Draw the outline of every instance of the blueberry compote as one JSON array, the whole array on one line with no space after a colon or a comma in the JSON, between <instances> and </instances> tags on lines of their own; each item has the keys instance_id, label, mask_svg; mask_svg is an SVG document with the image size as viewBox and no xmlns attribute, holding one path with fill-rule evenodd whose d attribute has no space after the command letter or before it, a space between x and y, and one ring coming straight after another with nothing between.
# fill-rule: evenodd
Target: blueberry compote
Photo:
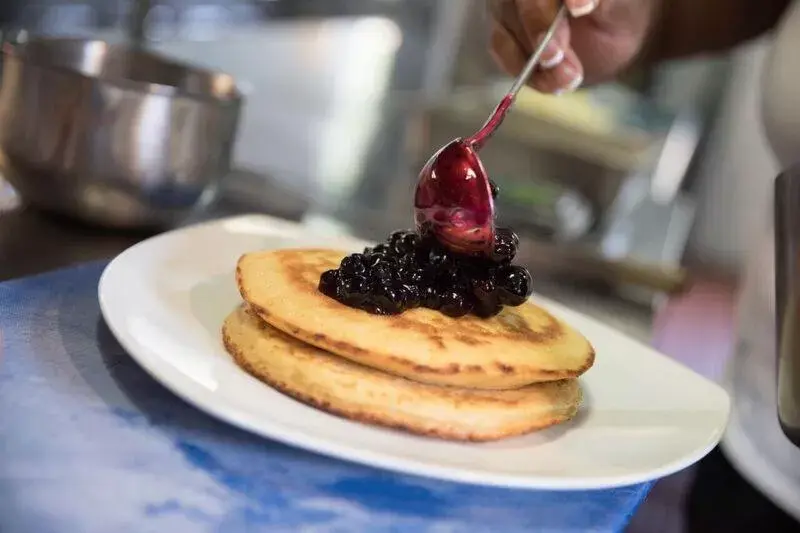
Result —
<instances>
[{"instance_id":1,"label":"blueberry compote","mask_svg":"<svg viewBox=\"0 0 800 533\"><path fill-rule=\"evenodd\" d=\"M344 257L338 269L323 272L319 284L319 290L326 295L346 305L381 315L397 314L414 307L425 307L437 310L450 317L459 317L472 313L485 319L499 313L503 306L518 306L525 302L532 292L532 281L529 272L523 267L512 264L519 242L517 235L509 229L498 228L495 232L493 251L490 255L466 255L450 251L437 240L432 232L400 231L394 232L387 241L363 252Z\"/></svg>"},{"instance_id":2,"label":"blueberry compote","mask_svg":"<svg viewBox=\"0 0 800 533\"><path fill-rule=\"evenodd\" d=\"M436 153L426 164L420 174L414 197L416 231L430 233L450 250L467 254L479 253L488 255L493 247L495 210L490 181L477 153L467 141L457 139Z\"/></svg>"}]
</instances>

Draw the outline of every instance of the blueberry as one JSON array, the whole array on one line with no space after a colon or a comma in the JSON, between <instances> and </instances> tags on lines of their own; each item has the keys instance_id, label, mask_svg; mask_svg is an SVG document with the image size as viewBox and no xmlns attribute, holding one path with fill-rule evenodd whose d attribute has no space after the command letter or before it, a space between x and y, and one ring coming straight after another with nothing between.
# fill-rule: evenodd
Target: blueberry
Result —
<instances>
[{"instance_id":1,"label":"blueberry","mask_svg":"<svg viewBox=\"0 0 800 533\"><path fill-rule=\"evenodd\" d=\"M406 231L396 231L390 235L387 243L392 252L398 255L405 255L414 251L419 238L414 232Z\"/></svg>"},{"instance_id":2,"label":"blueberry","mask_svg":"<svg viewBox=\"0 0 800 533\"><path fill-rule=\"evenodd\" d=\"M515 257L516 251L513 247L510 247L507 243L499 242L495 242L492 254L494 260L500 263L510 263L513 259Z\"/></svg>"},{"instance_id":3,"label":"blueberry","mask_svg":"<svg viewBox=\"0 0 800 533\"><path fill-rule=\"evenodd\" d=\"M380 283L386 282L390 281L394 279L394 270L388 265L381 264L372 269L371 274L372 279Z\"/></svg>"},{"instance_id":4,"label":"blueberry","mask_svg":"<svg viewBox=\"0 0 800 533\"><path fill-rule=\"evenodd\" d=\"M418 286L423 283L428 279L426 270L418 267L414 267L405 272L406 274L403 279L409 283Z\"/></svg>"},{"instance_id":5,"label":"blueberry","mask_svg":"<svg viewBox=\"0 0 800 533\"><path fill-rule=\"evenodd\" d=\"M432 265L428 264L423 269L425 282L431 284L435 283L438 276L439 270L438 268Z\"/></svg>"},{"instance_id":6,"label":"blueberry","mask_svg":"<svg viewBox=\"0 0 800 533\"><path fill-rule=\"evenodd\" d=\"M475 272L482 272L488 269L492 268L496 268L496 263L490 259L482 255L477 257L471 257L463 261L464 267L470 271Z\"/></svg>"},{"instance_id":7,"label":"blueberry","mask_svg":"<svg viewBox=\"0 0 800 533\"><path fill-rule=\"evenodd\" d=\"M420 240L419 236L414 233L408 232L398 232L398 234L393 236L390 242L390 246L394 253L401 256L407 256L412 257Z\"/></svg>"},{"instance_id":8,"label":"blueberry","mask_svg":"<svg viewBox=\"0 0 800 533\"><path fill-rule=\"evenodd\" d=\"M519 242L517 235L512 231L508 229L498 229L495 233L495 239L492 257L496 262L510 263L516 255Z\"/></svg>"},{"instance_id":9,"label":"blueberry","mask_svg":"<svg viewBox=\"0 0 800 533\"><path fill-rule=\"evenodd\" d=\"M380 266L389 267L394 267L396 263L395 259L385 254L378 253L374 253L366 257L365 264L368 269L374 269Z\"/></svg>"},{"instance_id":10,"label":"blueberry","mask_svg":"<svg viewBox=\"0 0 800 533\"><path fill-rule=\"evenodd\" d=\"M407 230L398 230L391 233L388 238L387 241L390 247L394 245L394 243L404 239L408 235L413 233Z\"/></svg>"},{"instance_id":11,"label":"blueberry","mask_svg":"<svg viewBox=\"0 0 800 533\"><path fill-rule=\"evenodd\" d=\"M396 282L392 287L393 291L396 292L400 299L401 304L405 308L412 308L420 305L420 290L414 285L401 282Z\"/></svg>"},{"instance_id":12,"label":"blueberry","mask_svg":"<svg viewBox=\"0 0 800 533\"><path fill-rule=\"evenodd\" d=\"M496 199L499 194L500 190L498 186L493 180L489 180L489 182L491 193L493 199Z\"/></svg>"},{"instance_id":13,"label":"blueberry","mask_svg":"<svg viewBox=\"0 0 800 533\"><path fill-rule=\"evenodd\" d=\"M414 270L418 267L413 256L409 255L403 255L397 260L398 269L406 272Z\"/></svg>"},{"instance_id":14,"label":"blueberry","mask_svg":"<svg viewBox=\"0 0 800 533\"><path fill-rule=\"evenodd\" d=\"M504 305L520 305L530 295L532 284L529 273L523 268L509 265L517 250L519 239L510 229L498 228L495 235L495 252L491 257L469 256L450 252L438 242L432 233L401 231L393 232L384 243L365 249L363 254L353 254L342 260L339 270L327 272L320 277L320 290L346 304L375 314L394 314L420 306L439 310L450 317L461 317L471 312L480 317L489 317L498 314ZM496 194L496 185L492 184L493 194Z\"/></svg>"},{"instance_id":15,"label":"blueberry","mask_svg":"<svg viewBox=\"0 0 800 533\"><path fill-rule=\"evenodd\" d=\"M456 318L467 315L472 309L472 302L467 299L462 293L451 290L446 290L440 296L440 311L445 315Z\"/></svg>"},{"instance_id":16,"label":"blueberry","mask_svg":"<svg viewBox=\"0 0 800 533\"><path fill-rule=\"evenodd\" d=\"M401 291L397 289L397 287L389 285L391 286L382 286L378 291L378 295L382 296L389 300L395 304L402 304L402 296Z\"/></svg>"},{"instance_id":17,"label":"blueberry","mask_svg":"<svg viewBox=\"0 0 800 533\"><path fill-rule=\"evenodd\" d=\"M446 270L442 270L438 272L436 278L436 282L437 286L447 289L454 288L461 281L459 273L456 269L451 268Z\"/></svg>"},{"instance_id":18,"label":"blueberry","mask_svg":"<svg viewBox=\"0 0 800 533\"><path fill-rule=\"evenodd\" d=\"M410 275L410 271L411 271L413 267L401 266L394 271L393 279L404 282L409 282Z\"/></svg>"},{"instance_id":19,"label":"blueberry","mask_svg":"<svg viewBox=\"0 0 800 533\"><path fill-rule=\"evenodd\" d=\"M371 299L384 314L396 314L402 311L402 296L400 292L391 287L384 286L379 288Z\"/></svg>"},{"instance_id":20,"label":"blueberry","mask_svg":"<svg viewBox=\"0 0 800 533\"><path fill-rule=\"evenodd\" d=\"M498 314L502 311L503 307L495 298L490 300L477 302L472 311L474 314L480 318L489 318Z\"/></svg>"},{"instance_id":21,"label":"blueberry","mask_svg":"<svg viewBox=\"0 0 800 533\"><path fill-rule=\"evenodd\" d=\"M387 244L381 243L372 248L372 253L370 254L374 256L377 255L388 255L391 253L391 249Z\"/></svg>"},{"instance_id":22,"label":"blueberry","mask_svg":"<svg viewBox=\"0 0 800 533\"><path fill-rule=\"evenodd\" d=\"M413 257L415 262L418 266L423 267L428 265L429 250L421 247L419 247L414 250Z\"/></svg>"},{"instance_id":23,"label":"blueberry","mask_svg":"<svg viewBox=\"0 0 800 533\"><path fill-rule=\"evenodd\" d=\"M339 285L338 291L341 298L348 301L361 301L370 292L370 284L366 277L358 275L346 278L343 278Z\"/></svg>"},{"instance_id":24,"label":"blueberry","mask_svg":"<svg viewBox=\"0 0 800 533\"><path fill-rule=\"evenodd\" d=\"M422 294L418 286L412 285L406 285L407 294L406 307L413 308L418 307L422 305Z\"/></svg>"},{"instance_id":25,"label":"blueberry","mask_svg":"<svg viewBox=\"0 0 800 533\"><path fill-rule=\"evenodd\" d=\"M409 232L403 239L406 244L414 247L415 248L421 245L422 241L422 237L415 232Z\"/></svg>"},{"instance_id":26,"label":"blueberry","mask_svg":"<svg viewBox=\"0 0 800 533\"><path fill-rule=\"evenodd\" d=\"M520 243L519 237L514 231L509 228L499 228L496 230L496 234L500 234L503 238L509 239L512 242L514 247L518 247Z\"/></svg>"},{"instance_id":27,"label":"blueberry","mask_svg":"<svg viewBox=\"0 0 800 533\"><path fill-rule=\"evenodd\" d=\"M420 294L421 302L424 307L436 310L439 309L441 302L439 294L437 290L432 286L426 286L421 289Z\"/></svg>"},{"instance_id":28,"label":"blueberry","mask_svg":"<svg viewBox=\"0 0 800 533\"><path fill-rule=\"evenodd\" d=\"M532 279L527 269L519 266L509 266L499 271L497 277L497 283L500 288L498 295L500 302L505 305L518 306L525 302L532 293Z\"/></svg>"},{"instance_id":29,"label":"blueberry","mask_svg":"<svg viewBox=\"0 0 800 533\"><path fill-rule=\"evenodd\" d=\"M428 256L428 260L432 266L437 267L445 265L449 263L451 258L449 252L442 247L437 246L430 249Z\"/></svg>"},{"instance_id":30,"label":"blueberry","mask_svg":"<svg viewBox=\"0 0 800 533\"><path fill-rule=\"evenodd\" d=\"M494 280L495 263L483 260L470 259L459 264L459 273L461 282L470 287L475 280L480 280L487 279Z\"/></svg>"},{"instance_id":31,"label":"blueberry","mask_svg":"<svg viewBox=\"0 0 800 533\"><path fill-rule=\"evenodd\" d=\"M328 270L321 275L319 285L319 291L328 296L334 298L336 297L340 276L338 270Z\"/></svg>"},{"instance_id":32,"label":"blueberry","mask_svg":"<svg viewBox=\"0 0 800 533\"><path fill-rule=\"evenodd\" d=\"M361 254L352 254L352 255L345 257L342 261L339 269L343 276L359 275L363 274L365 270L364 259L365 261L365 256Z\"/></svg>"},{"instance_id":33,"label":"blueberry","mask_svg":"<svg viewBox=\"0 0 800 533\"><path fill-rule=\"evenodd\" d=\"M495 281L487 277L483 279L477 278L472 280L472 292L477 301L482 303L489 302L496 303L496 295L497 289Z\"/></svg>"}]
</instances>

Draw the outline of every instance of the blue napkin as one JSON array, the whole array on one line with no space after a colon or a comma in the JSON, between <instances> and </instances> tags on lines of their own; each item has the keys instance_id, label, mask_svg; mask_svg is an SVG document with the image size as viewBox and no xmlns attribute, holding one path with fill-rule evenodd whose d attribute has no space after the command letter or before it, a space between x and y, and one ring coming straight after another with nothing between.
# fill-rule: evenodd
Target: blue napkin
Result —
<instances>
[{"instance_id":1,"label":"blue napkin","mask_svg":"<svg viewBox=\"0 0 800 533\"><path fill-rule=\"evenodd\" d=\"M651 486L647 484L607 491L545 492L484 488L401 475L324 457L260 438L224 424L191 407L153 380L120 348L101 318L95 289L104 264L94 263L0 285L0 330L3 342L0 363L0 532L9 533L270 532L390 532L620 532Z\"/></svg>"}]
</instances>

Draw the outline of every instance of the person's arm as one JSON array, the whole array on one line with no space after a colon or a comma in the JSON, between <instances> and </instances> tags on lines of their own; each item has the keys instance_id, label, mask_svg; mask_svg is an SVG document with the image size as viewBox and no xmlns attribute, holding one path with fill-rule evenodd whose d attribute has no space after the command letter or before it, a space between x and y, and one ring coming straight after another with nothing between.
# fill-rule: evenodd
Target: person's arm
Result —
<instances>
[{"instance_id":1,"label":"person's arm","mask_svg":"<svg viewBox=\"0 0 800 533\"><path fill-rule=\"evenodd\" d=\"M652 38L645 52L647 62L674 59L702 53L712 53L725 50L760 36L774 27L789 4L791 0L661 0L661 9L655 16Z\"/></svg>"}]
</instances>

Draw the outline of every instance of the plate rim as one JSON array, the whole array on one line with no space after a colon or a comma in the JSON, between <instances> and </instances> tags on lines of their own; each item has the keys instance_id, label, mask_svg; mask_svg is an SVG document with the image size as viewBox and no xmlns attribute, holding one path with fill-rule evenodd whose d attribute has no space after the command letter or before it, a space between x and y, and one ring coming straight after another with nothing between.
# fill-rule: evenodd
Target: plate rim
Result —
<instances>
[{"instance_id":1,"label":"plate rim","mask_svg":"<svg viewBox=\"0 0 800 533\"><path fill-rule=\"evenodd\" d=\"M133 245L116 256L105 266L98 282L97 296L104 322L124 350L150 377L195 408L223 422L253 434L320 455L350 463L433 479L479 486L529 490L567 491L586 490L601 490L632 486L652 482L689 467L710 453L721 441L731 416L731 398L722 386L652 347L592 317L545 297L538 297L545 307L555 311L566 310L615 333L645 349L650 357L660 358L667 363L688 371L717 395L725 400L724 417L706 446L700 447L655 469L649 469L634 473L588 478L568 478L522 475L465 469L461 467L443 466L415 459L398 457L392 454L360 449L352 445L342 444L323 438L309 435L303 431L276 425L268 420L254 421L248 413L226 402L218 403L204 399L203 394L194 394L196 384L175 370L173 376L168 376L159 368L154 355L140 353L131 337L114 319L114 313L104 295L110 277L121 262L141 248L177 235L189 233L239 220L258 219L262 222L278 223L290 231L283 238L325 236L305 229L299 223L255 213L221 218L175 229L156 235ZM338 236L352 243L366 242L354 237Z\"/></svg>"}]
</instances>

